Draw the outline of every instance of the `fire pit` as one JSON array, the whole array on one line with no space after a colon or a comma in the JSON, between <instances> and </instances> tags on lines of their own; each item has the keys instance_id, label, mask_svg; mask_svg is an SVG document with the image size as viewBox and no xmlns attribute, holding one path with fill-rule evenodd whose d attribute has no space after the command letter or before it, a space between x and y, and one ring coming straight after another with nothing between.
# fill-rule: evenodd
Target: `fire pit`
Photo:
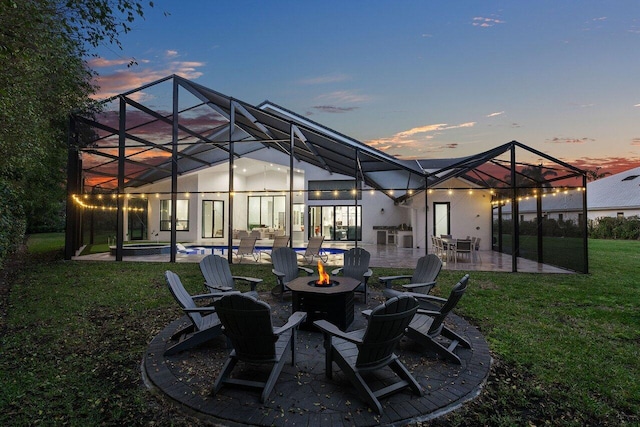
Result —
<instances>
[{"instance_id":1,"label":"fire pit","mask_svg":"<svg viewBox=\"0 0 640 427\"><path fill-rule=\"evenodd\" d=\"M308 329L313 329L313 320L325 319L339 327L344 332L354 320L354 291L360 284L359 280L347 277L342 277L338 280L329 279L321 282L320 277L311 279L303 276L295 279L286 285L292 292L292 311L307 311L307 318L302 326Z\"/></svg>"},{"instance_id":2,"label":"fire pit","mask_svg":"<svg viewBox=\"0 0 640 427\"><path fill-rule=\"evenodd\" d=\"M336 280L331 280L327 283L320 282L316 281L318 280L308 281L308 285L314 287L326 288L327 287L332 287L340 285L340 282Z\"/></svg>"}]
</instances>

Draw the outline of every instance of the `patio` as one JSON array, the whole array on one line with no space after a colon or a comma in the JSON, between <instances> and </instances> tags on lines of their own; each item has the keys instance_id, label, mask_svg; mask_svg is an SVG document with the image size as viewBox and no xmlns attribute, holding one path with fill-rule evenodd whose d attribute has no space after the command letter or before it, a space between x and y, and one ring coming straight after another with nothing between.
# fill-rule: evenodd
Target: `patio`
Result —
<instances>
[{"instance_id":1,"label":"patio","mask_svg":"<svg viewBox=\"0 0 640 427\"><path fill-rule=\"evenodd\" d=\"M171 323L152 340L144 357L142 369L146 384L164 400L176 405L186 413L213 424L270 426L275 425L317 425L348 426L399 425L432 419L453 410L479 394L488 375L492 360L487 343L477 329L460 317L453 315L449 317L450 326L469 340L473 346L470 350L461 348L456 351L462 360L462 365L456 365L437 358L435 353L427 352L405 336L397 353L425 391L423 398L405 391L381 400L386 414L381 416L369 409L339 369L335 367L332 381L325 377L322 333L300 330L296 344L296 367L287 363L268 401L262 405L255 391L236 388L225 388L215 397L209 393L228 352L224 336L198 348L168 357L163 356L167 340L176 329L188 322L185 316ZM291 297L286 297L283 303L273 298L270 293L261 293L260 298L271 305L275 325L282 325L291 312ZM384 301L380 292L370 292L369 302L367 306L357 297L354 322L348 330L355 330L365 326L365 318L359 313ZM242 374L254 377L265 371L254 372L250 367ZM377 380L383 380L390 372L381 371L376 374Z\"/></svg>"},{"instance_id":2,"label":"patio","mask_svg":"<svg viewBox=\"0 0 640 427\"><path fill-rule=\"evenodd\" d=\"M357 244L371 253L370 267L381 267L412 268L416 265L417 259L425 255L425 250L421 248L404 248L393 245L365 244ZM448 270L471 271L505 272L512 272L512 259L510 255L492 251L480 250L478 262L445 262L442 269ZM547 264L543 264L522 258L517 259L518 272L535 273L561 273L566 274L574 272ZM124 261L147 262L170 262L170 254L159 254L157 255L129 256L123 258ZM101 253L73 257L74 260L91 260L114 261L116 257L108 253ZM202 254L183 254L177 253L176 262L198 262L206 255ZM322 248L347 249L354 247L353 243L325 242ZM342 254L330 254L327 265L342 265ZM273 241L267 240L258 241L258 246L270 246ZM261 263L270 263L269 256L263 256L256 262ZM245 264L255 262L251 259L245 259L241 262ZM302 246L294 242L294 247Z\"/></svg>"}]
</instances>

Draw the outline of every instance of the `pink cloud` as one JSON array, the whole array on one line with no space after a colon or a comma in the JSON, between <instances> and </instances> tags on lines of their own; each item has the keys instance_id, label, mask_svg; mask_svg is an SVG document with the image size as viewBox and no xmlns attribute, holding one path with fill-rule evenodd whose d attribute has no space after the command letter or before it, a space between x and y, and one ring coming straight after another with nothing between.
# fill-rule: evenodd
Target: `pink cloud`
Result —
<instances>
[{"instance_id":1,"label":"pink cloud","mask_svg":"<svg viewBox=\"0 0 640 427\"><path fill-rule=\"evenodd\" d=\"M137 64L143 64L146 66L137 65L118 69L112 72L100 74L96 77L95 82L99 88L99 92L94 95L93 99L103 99L111 97L173 74L189 79L198 79L203 73L197 69L203 67L206 63L191 61L172 61L155 68L151 62L147 60L140 60ZM102 58L95 58L88 62L89 66L98 68L129 65L129 60L117 59L119 60L109 60ZM135 95L139 98L145 94L139 93Z\"/></svg>"}]
</instances>

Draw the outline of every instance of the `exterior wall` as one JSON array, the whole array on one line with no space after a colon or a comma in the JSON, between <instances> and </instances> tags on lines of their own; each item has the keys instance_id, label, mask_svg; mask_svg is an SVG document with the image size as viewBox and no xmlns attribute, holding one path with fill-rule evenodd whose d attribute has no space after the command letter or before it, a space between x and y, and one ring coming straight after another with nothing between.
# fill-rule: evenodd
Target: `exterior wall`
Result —
<instances>
[{"instance_id":1,"label":"exterior wall","mask_svg":"<svg viewBox=\"0 0 640 427\"><path fill-rule=\"evenodd\" d=\"M596 220L602 217L617 217L618 213L621 211L626 218L633 216L640 216L640 208L617 208L619 209L601 210L588 210L588 219L592 220Z\"/></svg>"},{"instance_id":2,"label":"exterior wall","mask_svg":"<svg viewBox=\"0 0 640 427\"><path fill-rule=\"evenodd\" d=\"M452 190L451 195L444 187L427 192L427 207L425 211L425 196L424 192L414 197L410 207L418 225L417 229L414 228L414 246L421 248L427 246L429 253L433 251L430 239L425 243L425 222L426 224L426 236L434 235L434 220L433 215L434 203L438 202L442 203L450 202L450 222L451 234L455 238L477 237L481 239L480 250L487 250L491 249L491 195L489 190L480 189L470 192L466 190ZM454 180L449 184L453 188L470 186L467 182Z\"/></svg>"},{"instance_id":3,"label":"exterior wall","mask_svg":"<svg viewBox=\"0 0 640 427\"><path fill-rule=\"evenodd\" d=\"M402 225L410 227L414 248L431 248L430 238L425 243L425 228L429 236L433 234L433 202L449 202L451 207L451 232L456 237L475 236L481 238L481 249L489 249L491 238L491 197L488 190L474 190L471 195L468 190L454 190L451 194L445 189L429 192L426 209L424 191L400 205L395 205L393 200L381 192L363 186L362 199L357 202L362 208L362 243L375 244L377 240L377 231L374 227L396 228ZM184 199L189 192L189 231L177 231L177 241L201 244L210 244L221 239L202 239L202 200L222 200L225 204L224 239L228 238L227 217L229 208L228 185L228 167L214 167L178 177L179 199ZM280 164L283 171L274 171L258 163L251 163L259 171L253 175L245 176L238 173L234 174L234 229L247 229L247 207L249 192L271 190L285 191L289 189L288 157L271 150L260 150L267 153L268 164ZM298 161L294 165L294 190L305 189L294 195L294 203L303 203L305 207L304 230L308 230L308 214L310 206L353 205L353 200L308 200L308 180L348 180L352 178L327 171ZM170 198L170 179L135 189L135 193L144 193L148 195L148 227L150 240L169 241L170 231L160 231L160 200ZM295 241L307 240L307 232L297 231L293 237ZM470 183L453 181L451 187L468 187ZM290 216L288 200L286 206L287 223ZM260 156L253 152L252 156L256 161Z\"/></svg>"}]
</instances>

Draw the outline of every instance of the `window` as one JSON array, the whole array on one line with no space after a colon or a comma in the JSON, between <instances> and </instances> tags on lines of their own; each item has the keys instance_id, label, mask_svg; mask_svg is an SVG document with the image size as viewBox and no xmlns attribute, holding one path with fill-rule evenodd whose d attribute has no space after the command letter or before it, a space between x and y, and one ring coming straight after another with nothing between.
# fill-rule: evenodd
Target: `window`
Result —
<instances>
[{"instance_id":1,"label":"window","mask_svg":"<svg viewBox=\"0 0 640 427\"><path fill-rule=\"evenodd\" d=\"M189 200L177 200L176 209L176 231L189 231ZM160 200L160 231L171 231L171 216L172 212L171 205L171 200Z\"/></svg>"},{"instance_id":2,"label":"window","mask_svg":"<svg viewBox=\"0 0 640 427\"><path fill-rule=\"evenodd\" d=\"M202 238L225 237L223 236L224 222L224 202L220 200L202 200Z\"/></svg>"},{"instance_id":3,"label":"window","mask_svg":"<svg viewBox=\"0 0 640 427\"><path fill-rule=\"evenodd\" d=\"M248 201L248 225L249 229L258 228L265 228L284 229L286 224L285 216L286 210L286 200L285 196L249 196Z\"/></svg>"},{"instance_id":4,"label":"window","mask_svg":"<svg viewBox=\"0 0 640 427\"><path fill-rule=\"evenodd\" d=\"M617 212L617 218L624 218L625 214L624 216L624 212Z\"/></svg>"},{"instance_id":5,"label":"window","mask_svg":"<svg viewBox=\"0 0 640 427\"><path fill-rule=\"evenodd\" d=\"M361 206L309 206L309 226L310 224L309 236L323 236L328 240L348 240L350 241L361 240Z\"/></svg>"},{"instance_id":6,"label":"window","mask_svg":"<svg viewBox=\"0 0 640 427\"><path fill-rule=\"evenodd\" d=\"M564 215L561 213L560 212L558 219L560 220L558 221L563 221L564 219Z\"/></svg>"},{"instance_id":7,"label":"window","mask_svg":"<svg viewBox=\"0 0 640 427\"><path fill-rule=\"evenodd\" d=\"M351 180L334 180L330 181L308 181L308 196L309 200L354 200L356 196L355 187L355 181ZM357 196L358 201L362 198L362 191L358 189Z\"/></svg>"}]
</instances>

